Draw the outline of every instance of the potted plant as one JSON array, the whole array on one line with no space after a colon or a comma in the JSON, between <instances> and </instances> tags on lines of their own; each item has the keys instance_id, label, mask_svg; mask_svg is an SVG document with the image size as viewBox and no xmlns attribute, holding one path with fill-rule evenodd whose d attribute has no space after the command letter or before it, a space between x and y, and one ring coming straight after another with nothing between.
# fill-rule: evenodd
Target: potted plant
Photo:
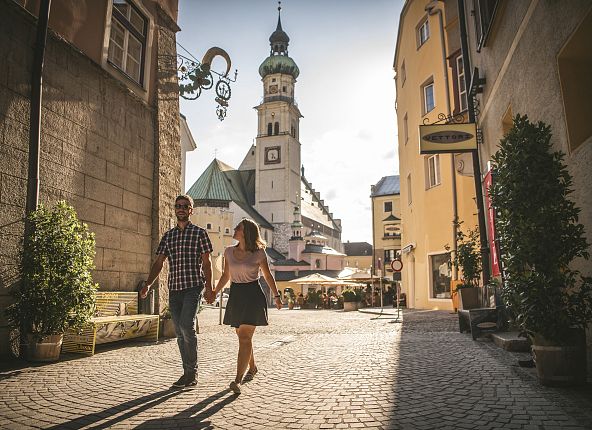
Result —
<instances>
[{"instance_id":1,"label":"potted plant","mask_svg":"<svg viewBox=\"0 0 592 430\"><path fill-rule=\"evenodd\" d=\"M585 329L592 319L592 278L584 276L572 267L575 259L589 259L588 244L584 236L583 225L578 223L579 210L568 197L571 192L572 180L563 161L564 155L560 152L551 152L551 128L541 122L533 125L525 115L514 117L512 130L501 140L498 152L492 157L496 165L493 184L490 193L496 213L496 229L500 242L504 281L502 287L502 296L515 322L530 336L539 379L544 384L569 384L586 383L586 369Z\"/></svg>"},{"instance_id":2,"label":"potted plant","mask_svg":"<svg viewBox=\"0 0 592 430\"><path fill-rule=\"evenodd\" d=\"M347 288L343 291L342 295L343 299L344 311L352 311L360 309L361 298L362 300L361 294L359 291Z\"/></svg>"},{"instance_id":3,"label":"potted plant","mask_svg":"<svg viewBox=\"0 0 592 430\"><path fill-rule=\"evenodd\" d=\"M479 236L479 231L477 226L466 233L461 230L462 221L455 222L457 229L457 250L452 252L447 244L445 247L449 254L449 262L461 270L461 280L451 280L451 295L454 309L463 309L462 304L462 296L474 303L478 299L479 287L482 269Z\"/></svg>"},{"instance_id":4,"label":"potted plant","mask_svg":"<svg viewBox=\"0 0 592 430\"><path fill-rule=\"evenodd\" d=\"M37 361L56 361L59 357L64 332L69 328L81 329L93 315L95 306L94 299L97 286L92 280L91 271L94 266L95 244L94 234L88 231L87 225L78 220L75 210L63 200L50 209L40 204L38 209L30 214L29 219L31 225L30 234L25 236L19 267L21 276L20 289L12 291L16 301L6 310L9 323L13 329L20 330L21 343L25 345L26 359Z\"/></svg>"}]
</instances>

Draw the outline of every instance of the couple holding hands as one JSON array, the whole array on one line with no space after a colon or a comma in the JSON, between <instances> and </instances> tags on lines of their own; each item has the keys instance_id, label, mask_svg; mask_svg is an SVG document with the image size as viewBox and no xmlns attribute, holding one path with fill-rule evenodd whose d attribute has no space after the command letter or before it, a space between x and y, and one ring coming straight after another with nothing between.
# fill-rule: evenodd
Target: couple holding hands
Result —
<instances>
[{"instance_id":1,"label":"couple holding hands","mask_svg":"<svg viewBox=\"0 0 592 430\"><path fill-rule=\"evenodd\" d=\"M168 279L169 305L177 337L184 373L172 386L177 388L192 387L197 384L197 350L196 315L202 293L208 303L212 303L217 295L230 280L231 286L223 323L234 327L239 341L239 346L235 379L230 382L230 389L236 394L241 394L241 383L253 379L258 370L254 360L252 340L256 327L268 325L267 301L259 281L259 275L262 274L274 297L276 308L281 309L283 305L274 279L270 271L265 250L266 243L261 237L258 224L249 219L242 219L235 228L233 237L238 243L225 249L223 272L217 284L213 289L210 255L213 249L206 230L190 222L194 201L187 195L179 195L175 201L175 212L178 224L164 234L156 251L157 256L140 296L144 298L161 271L165 260L169 259L169 275Z\"/></svg>"}]
</instances>

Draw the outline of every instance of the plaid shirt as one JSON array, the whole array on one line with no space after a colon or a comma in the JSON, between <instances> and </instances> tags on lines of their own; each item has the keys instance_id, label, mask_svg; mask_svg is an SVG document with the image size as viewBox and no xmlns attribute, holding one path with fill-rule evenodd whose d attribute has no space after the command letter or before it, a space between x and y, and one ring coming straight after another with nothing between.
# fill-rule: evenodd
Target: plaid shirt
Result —
<instances>
[{"instance_id":1,"label":"plaid shirt","mask_svg":"<svg viewBox=\"0 0 592 430\"><path fill-rule=\"evenodd\" d=\"M168 258L170 271L169 270L168 285L169 291L178 291L190 288L204 288L205 277L202 268L202 258L200 254L211 253L213 248L206 230L195 225L190 222L183 231L177 226L166 232L163 236L156 252L157 255L164 255Z\"/></svg>"}]
</instances>

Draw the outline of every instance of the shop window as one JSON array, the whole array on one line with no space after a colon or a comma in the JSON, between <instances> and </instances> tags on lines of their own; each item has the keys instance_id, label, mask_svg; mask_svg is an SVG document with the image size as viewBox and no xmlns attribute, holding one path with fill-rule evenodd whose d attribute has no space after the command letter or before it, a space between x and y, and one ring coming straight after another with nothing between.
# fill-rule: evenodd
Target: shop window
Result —
<instances>
[{"instance_id":1,"label":"shop window","mask_svg":"<svg viewBox=\"0 0 592 430\"><path fill-rule=\"evenodd\" d=\"M429 256L430 272L430 297L440 299L450 299L450 282L451 278L450 269L448 264L449 256L445 253L443 253Z\"/></svg>"},{"instance_id":2,"label":"shop window","mask_svg":"<svg viewBox=\"0 0 592 430\"><path fill-rule=\"evenodd\" d=\"M144 62L147 40L147 26L148 20L132 2L124 0L113 0L111 27L108 55L108 62L120 70L136 82L143 86Z\"/></svg>"}]
</instances>

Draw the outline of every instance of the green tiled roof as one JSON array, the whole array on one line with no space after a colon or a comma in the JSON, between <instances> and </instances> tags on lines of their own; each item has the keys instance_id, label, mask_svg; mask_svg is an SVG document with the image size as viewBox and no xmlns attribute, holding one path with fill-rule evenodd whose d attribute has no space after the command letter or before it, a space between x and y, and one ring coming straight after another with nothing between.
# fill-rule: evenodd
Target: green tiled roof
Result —
<instances>
[{"instance_id":1,"label":"green tiled roof","mask_svg":"<svg viewBox=\"0 0 592 430\"><path fill-rule=\"evenodd\" d=\"M200 201L210 201L234 202L240 207L256 222L260 225L273 230L273 226L260 214L253 208L249 198L249 194L242 178L248 178L248 176L215 158L212 162L187 192L194 200L197 206L200 206Z\"/></svg>"}]
</instances>

